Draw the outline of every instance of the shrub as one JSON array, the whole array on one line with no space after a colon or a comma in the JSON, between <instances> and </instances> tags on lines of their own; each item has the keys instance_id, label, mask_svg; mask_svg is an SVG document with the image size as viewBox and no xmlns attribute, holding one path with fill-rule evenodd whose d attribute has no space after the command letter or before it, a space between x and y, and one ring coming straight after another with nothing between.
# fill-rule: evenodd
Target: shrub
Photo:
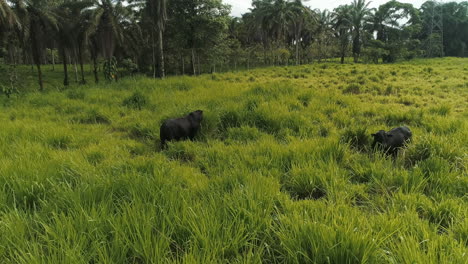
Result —
<instances>
[{"instance_id":1,"label":"shrub","mask_svg":"<svg viewBox=\"0 0 468 264\"><path fill-rule=\"evenodd\" d=\"M256 99L251 99L247 101L246 105L246 109L250 111L255 111L253 110L257 109L258 105L259 105L259 101Z\"/></svg>"},{"instance_id":2,"label":"shrub","mask_svg":"<svg viewBox=\"0 0 468 264\"><path fill-rule=\"evenodd\" d=\"M90 164L95 165L99 164L100 163L105 159L105 155L102 152L98 151L92 151L86 155L86 159Z\"/></svg>"},{"instance_id":3,"label":"shrub","mask_svg":"<svg viewBox=\"0 0 468 264\"><path fill-rule=\"evenodd\" d=\"M392 85L388 85L385 90L384 94L388 96L389 95L393 94L394 92L394 87Z\"/></svg>"},{"instance_id":4,"label":"shrub","mask_svg":"<svg viewBox=\"0 0 468 264\"><path fill-rule=\"evenodd\" d=\"M130 128L130 132L129 133L131 138L138 139L148 139L153 140L157 137L153 134L155 134L151 128L144 126L139 123Z\"/></svg>"},{"instance_id":5,"label":"shrub","mask_svg":"<svg viewBox=\"0 0 468 264\"><path fill-rule=\"evenodd\" d=\"M195 161L196 153L194 152L194 148L191 147L194 143L187 141L182 141L178 142L169 142L168 145L170 146L166 151L165 149L165 153L170 159L177 160L184 162L191 162Z\"/></svg>"},{"instance_id":6,"label":"shrub","mask_svg":"<svg viewBox=\"0 0 468 264\"><path fill-rule=\"evenodd\" d=\"M229 128L234 127L238 127L242 125L243 121L241 116L239 112L237 111L232 111L228 110L228 111L221 113L219 123L219 128L221 131L225 131Z\"/></svg>"},{"instance_id":7,"label":"shrub","mask_svg":"<svg viewBox=\"0 0 468 264\"><path fill-rule=\"evenodd\" d=\"M305 94L301 94L300 96L298 96L299 103L300 101L301 103L304 107L307 107L309 104L312 98L312 94L306 93Z\"/></svg>"},{"instance_id":8,"label":"shrub","mask_svg":"<svg viewBox=\"0 0 468 264\"><path fill-rule=\"evenodd\" d=\"M183 91L187 91L192 89L193 88L192 85L188 82L177 82L173 84L172 83L172 87L176 90Z\"/></svg>"},{"instance_id":9,"label":"shrub","mask_svg":"<svg viewBox=\"0 0 468 264\"><path fill-rule=\"evenodd\" d=\"M233 127L228 129L227 134L227 139L229 140L246 143L251 141L255 141L257 140L261 137L262 133L255 127L242 126L240 127Z\"/></svg>"},{"instance_id":10,"label":"shrub","mask_svg":"<svg viewBox=\"0 0 468 264\"><path fill-rule=\"evenodd\" d=\"M86 95L84 91L82 90L76 89L72 89L67 92L67 98L75 100L84 100Z\"/></svg>"},{"instance_id":11,"label":"shrub","mask_svg":"<svg viewBox=\"0 0 468 264\"><path fill-rule=\"evenodd\" d=\"M72 142L72 137L68 135L56 135L49 137L47 140L48 145L56 149L68 149L70 146Z\"/></svg>"},{"instance_id":12,"label":"shrub","mask_svg":"<svg viewBox=\"0 0 468 264\"><path fill-rule=\"evenodd\" d=\"M451 111L451 107L448 105L440 105L442 106L431 108L430 111L431 113L436 114L442 116L447 116Z\"/></svg>"},{"instance_id":13,"label":"shrub","mask_svg":"<svg viewBox=\"0 0 468 264\"><path fill-rule=\"evenodd\" d=\"M306 199L320 199L326 197L327 191L325 185L325 180L323 172L312 168L302 169L297 168L293 168L285 178L283 185L284 190L290 194L292 198L301 200Z\"/></svg>"},{"instance_id":14,"label":"shrub","mask_svg":"<svg viewBox=\"0 0 468 264\"><path fill-rule=\"evenodd\" d=\"M120 62L120 66L129 74L132 75L138 72L138 65L132 61L132 60L128 58L129 59L124 59Z\"/></svg>"},{"instance_id":15,"label":"shrub","mask_svg":"<svg viewBox=\"0 0 468 264\"><path fill-rule=\"evenodd\" d=\"M111 120L105 115L101 113L97 110L95 109L91 109L81 116L75 117L71 120L73 121L84 124L110 124Z\"/></svg>"},{"instance_id":16,"label":"shrub","mask_svg":"<svg viewBox=\"0 0 468 264\"><path fill-rule=\"evenodd\" d=\"M428 159L432 154L432 145L430 141L424 140L415 144L411 144L407 150L405 154L405 163L409 166L413 166L419 162Z\"/></svg>"},{"instance_id":17,"label":"shrub","mask_svg":"<svg viewBox=\"0 0 468 264\"><path fill-rule=\"evenodd\" d=\"M135 109L141 110L143 107L147 105L147 101L148 101L145 95L138 91L136 91L129 97L125 99L124 98L123 105L130 108Z\"/></svg>"},{"instance_id":18,"label":"shrub","mask_svg":"<svg viewBox=\"0 0 468 264\"><path fill-rule=\"evenodd\" d=\"M349 84L343 91L343 93L348 94L359 94L361 89L360 85L355 83L353 84Z\"/></svg>"},{"instance_id":19,"label":"shrub","mask_svg":"<svg viewBox=\"0 0 468 264\"><path fill-rule=\"evenodd\" d=\"M363 151L367 149L368 149L370 141L369 136L365 127L360 127L362 128L349 128L345 130L342 134L341 138L341 142L346 143L348 143L350 146L359 151Z\"/></svg>"}]
</instances>

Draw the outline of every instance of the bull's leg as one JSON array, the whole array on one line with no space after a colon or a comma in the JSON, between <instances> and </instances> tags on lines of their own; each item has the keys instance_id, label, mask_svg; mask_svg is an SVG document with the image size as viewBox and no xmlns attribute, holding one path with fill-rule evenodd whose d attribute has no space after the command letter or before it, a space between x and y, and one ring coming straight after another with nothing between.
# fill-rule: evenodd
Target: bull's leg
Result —
<instances>
[{"instance_id":1,"label":"bull's leg","mask_svg":"<svg viewBox=\"0 0 468 264\"><path fill-rule=\"evenodd\" d=\"M193 141L195 138L196 134L196 130L194 129L193 129L189 131L188 136L189 140Z\"/></svg>"},{"instance_id":2,"label":"bull's leg","mask_svg":"<svg viewBox=\"0 0 468 264\"><path fill-rule=\"evenodd\" d=\"M161 150L167 149L166 148L167 146L166 139L162 138L164 139L161 139L161 145L160 146Z\"/></svg>"},{"instance_id":3,"label":"bull's leg","mask_svg":"<svg viewBox=\"0 0 468 264\"><path fill-rule=\"evenodd\" d=\"M397 160L396 159L398 155L399 150L400 148L398 147L396 148L392 148L390 149L390 153L393 159L393 160Z\"/></svg>"}]
</instances>

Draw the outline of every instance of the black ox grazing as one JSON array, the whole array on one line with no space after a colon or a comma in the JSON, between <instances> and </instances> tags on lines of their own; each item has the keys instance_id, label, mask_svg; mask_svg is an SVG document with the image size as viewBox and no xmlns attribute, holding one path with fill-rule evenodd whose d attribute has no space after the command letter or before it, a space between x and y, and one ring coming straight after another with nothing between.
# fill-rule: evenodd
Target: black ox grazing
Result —
<instances>
[{"instance_id":1,"label":"black ox grazing","mask_svg":"<svg viewBox=\"0 0 468 264\"><path fill-rule=\"evenodd\" d=\"M160 128L160 132L161 148L164 149L167 141L175 140L188 139L193 140L200 127L200 124L203 118L203 110L198 110L188 114L186 117L174 119L169 119L163 122Z\"/></svg>"},{"instance_id":2,"label":"black ox grazing","mask_svg":"<svg viewBox=\"0 0 468 264\"><path fill-rule=\"evenodd\" d=\"M398 127L391 130L387 132L383 130L378 131L378 132L371 135L374 137L374 141L372 144L372 148L378 147L382 149L387 153L396 156L399 149L405 146L406 142L411 141L412 133L408 127L402 126L403 127Z\"/></svg>"}]
</instances>

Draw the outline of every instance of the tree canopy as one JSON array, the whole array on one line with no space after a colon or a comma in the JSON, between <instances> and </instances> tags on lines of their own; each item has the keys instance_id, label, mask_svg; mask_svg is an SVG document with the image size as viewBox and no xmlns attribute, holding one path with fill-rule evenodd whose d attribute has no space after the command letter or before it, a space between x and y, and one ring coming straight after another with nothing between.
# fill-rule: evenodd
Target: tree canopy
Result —
<instances>
[{"instance_id":1,"label":"tree canopy","mask_svg":"<svg viewBox=\"0 0 468 264\"><path fill-rule=\"evenodd\" d=\"M138 72L162 78L167 74L193 74L259 66L301 64L338 58L342 64L351 56L354 62L388 63L418 57L451 56L468 57L468 1L439 4L432 1L425 2L420 8L393 0L373 9L369 8L369 0L353 0L332 10L319 10L306 6L302 0L253 0L251 10L239 18L230 16L230 6L219 0L108 0L0 0L0 59L7 64L35 64L37 69L40 89L42 90L41 65L58 62L64 65L64 85L69 85L68 64L74 63L77 77L77 63L80 67L81 78L74 80L80 83L85 83L83 64L92 63L96 82L100 81L97 72L102 72L106 80L116 81L120 75ZM61 55L56 60L54 51Z\"/></svg>"}]
</instances>

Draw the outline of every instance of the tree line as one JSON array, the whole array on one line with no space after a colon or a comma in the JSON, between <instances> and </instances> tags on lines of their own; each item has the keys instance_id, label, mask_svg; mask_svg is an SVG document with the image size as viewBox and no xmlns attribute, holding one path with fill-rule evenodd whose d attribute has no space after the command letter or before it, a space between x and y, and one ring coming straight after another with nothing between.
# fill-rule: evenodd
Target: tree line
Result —
<instances>
[{"instance_id":1,"label":"tree line","mask_svg":"<svg viewBox=\"0 0 468 264\"><path fill-rule=\"evenodd\" d=\"M305 6L302 0L253 0L251 10L240 17L230 17L230 6L218 0L0 0L0 59L8 65L27 64L35 65L41 91L43 87L41 64L62 64L64 75L63 83L66 87L70 83L69 66L74 68L76 82L85 84L84 65L91 63L95 82L99 83L101 75L108 81L116 80L123 74L143 73L162 78L167 74L196 74L241 68L275 65L303 64L335 58L344 63L350 56L354 62L389 63L399 60L420 57L451 56L468 57L468 1L439 4L429 0L417 9L412 4L390 1L376 8L369 8L369 0L356 0L331 10L320 10Z\"/></svg>"}]
</instances>

